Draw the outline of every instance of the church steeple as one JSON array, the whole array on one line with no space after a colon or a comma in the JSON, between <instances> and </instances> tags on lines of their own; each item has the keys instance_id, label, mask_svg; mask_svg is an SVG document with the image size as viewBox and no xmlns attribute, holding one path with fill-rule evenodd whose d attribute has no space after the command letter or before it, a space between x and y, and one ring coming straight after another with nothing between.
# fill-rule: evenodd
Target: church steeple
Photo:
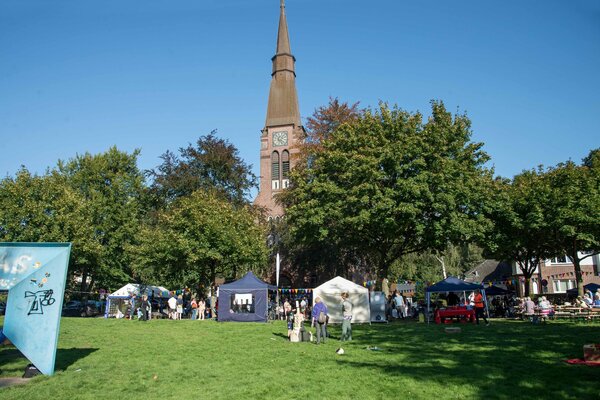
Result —
<instances>
[{"instance_id":1,"label":"church steeple","mask_svg":"<svg viewBox=\"0 0 600 400\"><path fill-rule=\"evenodd\" d=\"M290 181L290 171L294 168L300 149L300 144L304 135L304 129L301 124L295 80L295 58L291 53L291 49L285 12L284 0L280 0L280 12L276 51L272 59L272 75L270 87L265 125L261 132L260 169L260 185L255 204L265 208L269 217L280 217L284 215L284 211L281 205L274 199L277 193L289 187Z\"/></svg>"},{"instance_id":2,"label":"church steeple","mask_svg":"<svg viewBox=\"0 0 600 400\"><path fill-rule=\"evenodd\" d=\"M277 41L276 53L272 58L272 79L270 88L265 127L287 125L301 126L296 87L295 82L295 58L291 53L291 48L289 39L287 22L285 12L285 5L283 0L280 1L280 14Z\"/></svg>"}]
</instances>

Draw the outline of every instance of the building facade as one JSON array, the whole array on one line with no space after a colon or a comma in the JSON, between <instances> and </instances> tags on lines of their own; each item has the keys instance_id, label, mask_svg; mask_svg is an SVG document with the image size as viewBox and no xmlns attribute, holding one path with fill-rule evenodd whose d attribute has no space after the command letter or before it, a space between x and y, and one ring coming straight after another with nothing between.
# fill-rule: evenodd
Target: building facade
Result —
<instances>
[{"instance_id":1,"label":"building facade","mask_svg":"<svg viewBox=\"0 0 600 400\"><path fill-rule=\"evenodd\" d=\"M537 267L532 277L532 294L566 294L567 290L577 287L575 273L575 268L573 263L567 255L545 260ZM600 254L595 254L587 257L581 261L581 269L583 277L583 284L595 283L600 284ZM518 264L513 262L513 275L519 279L518 290L519 295L523 295L525 291L525 284L522 272ZM588 255L582 252L578 255L581 257Z\"/></svg>"},{"instance_id":2,"label":"building facade","mask_svg":"<svg viewBox=\"0 0 600 400\"><path fill-rule=\"evenodd\" d=\"M269 218L277 218L283 216L284 211L275 199L276 195L289 186L289 174L295 163L299 152L299 146L304 135L304 129L301 123L296 86L295 57L292 55L286 18L284 1L281 0L279 24L275 54L272 58L272 70L265 125L261 132L260 161L260 178L259 191L254 203L264 208Z\"/></svg>"}]
</instances>

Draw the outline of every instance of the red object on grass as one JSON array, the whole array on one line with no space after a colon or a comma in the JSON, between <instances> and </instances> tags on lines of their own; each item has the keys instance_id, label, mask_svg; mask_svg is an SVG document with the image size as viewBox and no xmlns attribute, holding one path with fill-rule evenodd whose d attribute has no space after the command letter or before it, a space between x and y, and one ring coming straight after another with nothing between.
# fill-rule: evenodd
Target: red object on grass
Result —
<instances>
[{"instance_id":1,"label":"red object on grass","mask_svg":"<svg viewBox=\"0 0 600 400\"><path fill-rule=\"evenodd\" d=\"M564 360L566 363L571 364L578 364L590 366L600 366L600 362L596 362L586 361L583 359L570 359L568 360Z\"/></svg>"},{"instance_id":2,"label":"red object on grass","mask_svg":"<svg viewBox=\"0 0 600 400\"><path fill-rule=\"evenodd\" d=\"M465 307L449 307L445 309L436 310L434 317L437 324L441 323L441 322L447 318L459 317L462 321L466 321L475 322L475 309L468 309Z\"/></svg>"}]
</instances>

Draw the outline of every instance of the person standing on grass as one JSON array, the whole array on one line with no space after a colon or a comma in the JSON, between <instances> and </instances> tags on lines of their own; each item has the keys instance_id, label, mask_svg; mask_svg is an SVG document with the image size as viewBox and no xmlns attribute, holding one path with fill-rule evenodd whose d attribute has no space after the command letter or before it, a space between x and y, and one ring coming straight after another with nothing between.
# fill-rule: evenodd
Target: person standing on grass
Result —
<instances>
[{"instance_id":1,"label":"person standing on grass","mask_svg":"<svg viewBox=\"0 0 600 400\"><path fill-rule=\"evenodd\" d=\"M202 299L200 299L198 303L198 307L199 319L204 321L205 317L206 304L205 301Z\"/></svg>"},{"instance_id":2,"label":"person standing on grass","mask_svg":"<svg viewBox=\"0 0 600 400\"><path fill-rule=\"evenodd\" d=\"M195 298L192 298L191 303L191 307L192 311L191 318L192 320L196 320L197 319L198 311L198 305Z\"/></svg>"},{"instance_id":3,"label":"person standing on grass","mask_svg":"<svg viewBox=\"0 0 600 400\"><path fill-rule=\"evenodd\" d=\"M474 297L474 303L476 319L476 323L479 324L479 318L482 317L487 325L489 325L489 323L486 317L484 309L484 301L481 292L477 292Z\"/></svg>"},{"instance_id":4,"label":"person standing on grass","mask_svg":"<svg viewBox=\"0 0 600 400\"><path fill-rule=\"evenodd\" d=\"M404 306L404 300L402 295L396 290L394 294L394 304L397 311L397 314L398 318L404 318L403 308Z\"/></svg>"},{"instance_id":5,"label":"person standing on grass","mask_svg":"<svg viewBox=\"0 0 600 400\"><path fill-rule=\"evenodd\" d=\"M328 311L327 306L323 303L320 297L315 297L315 305L312 311L312 326L316 327L316 335L317 339L316 343L320 345L321 336L324 344L326 340L326 326Z\"/></svg>"},{"instance_id":6,"label":"person standing on grass","mask_svg":"<svg viewBox=\"0 0 600 400\"><path fill-rule=\"evenodd\" d=\"M351 326L353 305L348 299L348 292L341 292L342 304L342 315L343 319L342 324L342 328L341 341L352 341L352 330Z\"/></svg>"},{"instance_id":7,"label":"person standing on grass","mask_svg":"<svg viewBox=\"0 0 600 400\"><path fill-rule=\"evenodd\" d=\"M292 309L290 302L289 303L288 299L285 299L284 306L283 304L284 310L284 316L287 320L289 314L291 313Z\"/></svg>"},{"instance_id":8,"label":"person standing on grass","mask_svg":"<svg viewBox=\"0 0 600 400\"><path fill-rule=\"evenodd\" d=\"M177 307L176 308L176 318L177 320L181 320L182 319L183 311L183 299L182 295L178 295L176 302Z\"/></svg>"},{"instance_id":9,"label":"person standing on grass","mask_svg":"<svg viewBox=\"0 0 600 400\"><path fill-rule=\"evenodd\" d=\"M169 299L167 303L168 303L169 311L169 318L176 320L176 315L177 299L176 299L173 294Z\"/></svg>"},{"instance_id":10,"label":"person standing on grass","mask_svg":"<svg viewBox=\"0 0 600 400\"><path fill-rule=\"evenodd\" d=\"M146 294L145 293L142 297L142 301L140 305L141 313L142 315L141 320L146 321L149 319L149 316L151 312L151 305Z\"/></svg>"}]
</instances>

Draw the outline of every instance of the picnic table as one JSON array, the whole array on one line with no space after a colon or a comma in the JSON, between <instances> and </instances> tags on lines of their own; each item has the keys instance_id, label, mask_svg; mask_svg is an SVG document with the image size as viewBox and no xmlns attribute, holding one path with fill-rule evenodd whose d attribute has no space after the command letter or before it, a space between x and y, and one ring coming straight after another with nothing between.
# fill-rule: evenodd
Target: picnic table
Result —
<instances>
[{"instance_id":1,"label":"picnic table","mask_svg":"<svg viewBox=\"0 0 600 400\"><path fill-rule=\"evenodd\" d=\"M558 319L581 320L586 320L588 321L600 319L600 308L585 308L573 306L557 306L554 318Z\"/></svg>"},{"instance_id":2,"label":"picnic table","mask_svg":"<svg viewBox=\"0 0 600 400\"><path fill-rule=\"evenodd\" d=\"M464 306L453 306L443 309L439 309L435 311L434 317L436 324L445 323L454 319L456 319L461 322L475 322L475 310L472 308L468 308Z\"/></svg>"}]
</instances>

